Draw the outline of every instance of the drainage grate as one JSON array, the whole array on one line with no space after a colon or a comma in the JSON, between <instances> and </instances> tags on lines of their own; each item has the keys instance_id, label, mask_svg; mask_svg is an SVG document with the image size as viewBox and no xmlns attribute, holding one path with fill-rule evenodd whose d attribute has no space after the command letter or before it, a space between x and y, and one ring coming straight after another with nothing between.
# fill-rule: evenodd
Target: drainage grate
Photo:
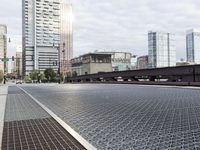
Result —
<instances>
[{"instance_id":1,"label":"drainage grate","mask_svg":"<svg viewBox=\"0 0 200 150\"><path fill-rule=\"evenodd\" d=\"M85 150L85 148L80 144L64 129L52 118L46 118L44 119L24 120L20 121L4 122L4 127L2 145L2 150L19 150L23 149L46 150L57 150L55 149L62 150Z\"/></svg>"}]
</instances>

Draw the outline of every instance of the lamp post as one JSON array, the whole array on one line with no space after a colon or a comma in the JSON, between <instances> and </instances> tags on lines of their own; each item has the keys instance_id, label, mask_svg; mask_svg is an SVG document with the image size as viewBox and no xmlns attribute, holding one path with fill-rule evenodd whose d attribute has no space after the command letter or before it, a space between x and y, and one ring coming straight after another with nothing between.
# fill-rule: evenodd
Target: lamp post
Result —
<instances>
[{"instance_id":1,"label":"lamp post","mask_svg":"<svg viewBox=\"0 0 200 150\"><path fill-rule=\"evenodd\" d=\"M58 52L58 69L59 81L59 85L61 83L60 70L60 45L59 43L57 48Z\"/></svg>"},{"instance_id":2,"label":"lamp post","mask_svg":"<svg viewBox=\"0 0 200 150\"><path fill-rule=\"evenodd\" d=\"M65 55L65 42L63 42L63 50L62 51L63 59L61 64L61 55L60 57L61 53L61 47L59 43L57 47L58 53L58 73L60 77L61 74L61 70L62 68L62 72L63 82L64 82L65 75L64 77L65 71L65 67L64 63ZM61 77L59 80L59 84L61 81ZM53 49L55 46L55 44L53 44Z\"/></svg>"},{"instance_id":3,"label":"lamp post","mask_svg":"<svg viewBox=\"0 0 200 150\"><path fill-rule=\"evenodd\" d=\"M57 47L58 53L58 61L56 62L59 62L55 64L58 64L58 69L57 73L59 76L59 85L61 83L60 72L60 45L59 43ZM53 48L55 48L55 44L53 42Z\"/></svg>"},{"instance_id":4,"label":"lamp post","mask_svg":"<svg viewBox=\"0 0 200 150\"><path fill-rule=\"evenodd\" d=\"M62 53L63 57L62 70L63 84L65 80L65 41L63 44L63 48Z\"/></svg>"}]
</instances>

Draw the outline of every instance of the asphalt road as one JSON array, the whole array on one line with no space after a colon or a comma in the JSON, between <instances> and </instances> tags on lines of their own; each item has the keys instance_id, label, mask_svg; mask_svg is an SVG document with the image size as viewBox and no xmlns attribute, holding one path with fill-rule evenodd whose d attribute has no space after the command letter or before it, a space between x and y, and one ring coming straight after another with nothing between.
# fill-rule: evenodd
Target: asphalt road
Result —
<instances>
[{"instance_id":1,"label":"asphalt road","mask_svg":"<svg viewBox=\"0 0 200 150\"><path fill-rule=\"evenodd\" d=\"M66 85L22 85L21 87L27 91L39 101L54 112L59 117L69 125L90 143L98 149L103 150L112 150L159 149L200 149L200 89L188 89L172 87L141 86L133 85L85 84L68 84Z\"/></svg>"}]
</instances>

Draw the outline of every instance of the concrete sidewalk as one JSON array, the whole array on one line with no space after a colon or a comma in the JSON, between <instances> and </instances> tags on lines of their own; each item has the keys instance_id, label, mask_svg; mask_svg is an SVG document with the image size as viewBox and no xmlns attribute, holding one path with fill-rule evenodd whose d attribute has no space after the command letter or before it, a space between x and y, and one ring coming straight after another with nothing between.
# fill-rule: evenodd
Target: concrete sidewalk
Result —
<instances>
[{"instance_id":1,"label":"concrete sidewalk","mask_svg":"<svg viewBox=\"0 0 200 150\"><path fill-rule=\"evenodd\" d=\"M4 119L5 110L6 104L6 100L8 92L8 86L6 85L1 85L0 88L0 148L1 150L2 137L3 133Z\"/></svg>"}]
</instances>

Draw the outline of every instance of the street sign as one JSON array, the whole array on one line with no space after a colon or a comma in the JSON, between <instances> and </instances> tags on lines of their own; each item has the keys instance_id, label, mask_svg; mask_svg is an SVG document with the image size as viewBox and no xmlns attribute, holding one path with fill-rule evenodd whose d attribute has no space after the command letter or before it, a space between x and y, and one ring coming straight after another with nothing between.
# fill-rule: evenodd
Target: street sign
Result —
<instances>
[{"instance_id":1,"label":"street sign","mask_svg":"<svg viewBox=\"0 0 200 150\"><path fill-rule=\"evenodd\" d=\"M5 58L0 58L1 61L5 62L9 61L10 58L3 57Z\"/></svg>"}]
</instances>

